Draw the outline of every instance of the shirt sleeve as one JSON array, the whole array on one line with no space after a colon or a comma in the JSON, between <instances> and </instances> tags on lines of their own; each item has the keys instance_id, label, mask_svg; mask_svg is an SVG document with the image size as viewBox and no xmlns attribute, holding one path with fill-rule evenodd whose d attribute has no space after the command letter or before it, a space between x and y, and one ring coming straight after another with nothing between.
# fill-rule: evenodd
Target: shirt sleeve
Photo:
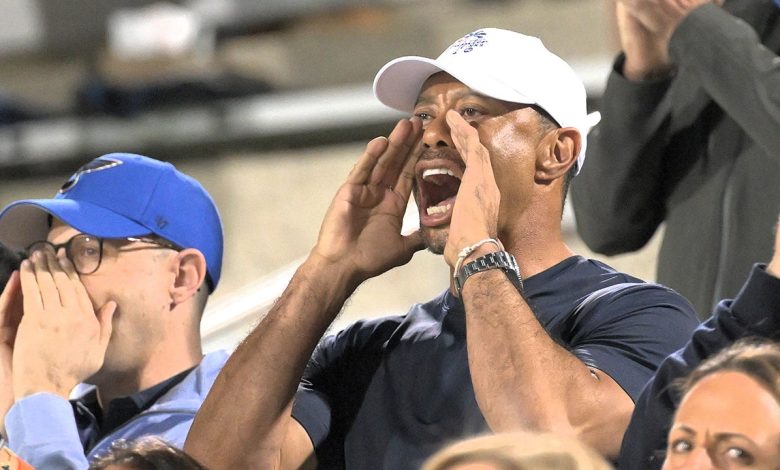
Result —
<instances>
[{"instance_id":1,"label":"shirt sleeve","mask_svg":"<svg viewBox=\"0 0 780 470\"><path fill-rule=\"evenodd\" d=\"M303 426L312 441L320 464L333 461L333 454L339 454L343 448L343 439L357 412L361 401L354 398L362 396L367 388L382 357L383 345L400 324L402 317L387 317L382 319L359 321L335 335L325 337L316 348L306 368L298 389L291 416Z\"/></svg>"},{"instance_id":2,"label":"shirt sleeve","mask_svg":"<svg viewBox=\"0 0 780 470\"><path fill-rule=\"evenodd\" d=\"M589 135L585 164L571 184L571 199L579 234L590 249L598 253L610 255L634 251L645 245L665 217L664 199L667 192L667 179L662 177L666 169L666 156L670 154L670 144L674 131L671 125L671 111L669 92L672 82L671 78L657 79L638 82L629 80L621 74L625 58L622 54L616 60L607 82L600 106L602 121Z\"/></svg>"},{"instance_id":3,"label":"shirt sleeve","mask_svg":"<svg viewBox=\"0 0 780 470\"><path fill-rule=\"evenodd\" d=\"M780 126L780 61L777 54L763 45L758 34L751 25L714 4L705 4L695 9L685 17L671 37L669 51L674 62L682 64L690 72L706 91L709 96L769 155L777 155L777 150L780 146L780 134L777 130Z\"/></svg>"},{"instance_id":4,"label":"shirt sleeve","mask_svg":"<svg viewBox=\"0 0 780 470\"><path fill-rule=\"evenodd\" d=\"M573 354L590 366L604 372L617 382L636 403L642 389L664 358L684 345L698 324L694 310L688 301L669 288L657 284L633 283L626 286L616 286L614 292L609 292L579 311L573 318L569 329L571 336L568 342Z\"/></svg>"},{"instance_id":5,"label":"shirt sleeve","mask_svg":"<svg viewBox=\"0 0 780 470\"><path fill-rule=\"evenodd\" d=\"M37 393L17 401L10 409L5 420L6 430L10 448L21 458L37 469L84 470L89 467L79 436L71 404L65 399L51 393Z\"/></svg>"},{"instance_id":6,"label":"shirt sleeve","mask_svg":"<svg viewBox=\"0 0 780 470\"><path fill-rule=\"evenodd\" d=\"M673 387L674 381L685 376L703 361L741 338L752 337L780 339L780 290L780 280L766 272L762 265L755 265L748 279L735 299L721 301L710 318L698 327L684 347L665 359L652 379L642 391L623 441L619 460L620 468L660 469L663 463L661 453L666 447L666 439L674 411L679 400L679 395Z\"/></svg>"}]
</instances>

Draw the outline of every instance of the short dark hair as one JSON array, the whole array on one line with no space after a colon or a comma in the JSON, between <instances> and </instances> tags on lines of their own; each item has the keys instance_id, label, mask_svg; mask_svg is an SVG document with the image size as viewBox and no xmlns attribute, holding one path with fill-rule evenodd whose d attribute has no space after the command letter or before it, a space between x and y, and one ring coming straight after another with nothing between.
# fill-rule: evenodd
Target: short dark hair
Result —
<instances>
[{"instance_id":1,"label":"short dark hair","mask_svg":"<svg viewBox=\"0 0 780 470\"><path fill-rule=\"evenodd\" d=\"M207 468L179 449L156 437L148 436L133 441L119 440L113 442L107 454L99 457L91 463L89 470L103 470L112 465L122 465L135 470L208 470Z\"/></svg>"},{"instance_id":2,"label":"short dark hair","mask_svg":"<svg viewBox=\"0 0 780 470\"><path fill-rule=\"evenodd\" d=\"M13 271L18 270L23 257L22 255L0 244L0 292L2 292L6 285Z\"/></svg>"},{"instance_id":3,"label":"short dark hair","mask_svg":"<svg viewBox=\"0 0 780 470\"><path fill-rule=\"evenodd\" d=\"M777 402L780 403L780 344L771 341L754 338L746 338L736 342L705 361L693 370L687 377L676 383L678 390L683 394L687 393L700 381L706 377L718 372L730 371L742 373L754 380L771 393Z\"/></svg>"}]
</instances>

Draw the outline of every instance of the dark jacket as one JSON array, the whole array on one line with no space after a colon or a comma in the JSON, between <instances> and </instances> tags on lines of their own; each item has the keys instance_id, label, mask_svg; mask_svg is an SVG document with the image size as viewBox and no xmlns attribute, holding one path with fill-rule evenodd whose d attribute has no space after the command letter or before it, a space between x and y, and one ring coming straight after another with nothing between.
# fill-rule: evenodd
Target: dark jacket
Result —
<instances>
[{"instance_id":1,"label":"dark jacket","mask_svg":"<svg viewBox=\"0 0 780 470\"><path fill-rule=\"evenodd\" d=\"M703 361L741 338L750 337L780 340L780 279L768 274L761 265L756 265L738 296L733 301L727 300L720 303L711 318L697 328L690 341L684 348L665 359L636 402L636 407L623 440L618 468L628 470L645 470L660 469L663 463L668 431L680 397L673 386L676 379L684 377Z\"/></svg>"},{"instance_id":2,"label":"dark jacket","mask_svg":"<svg viewBox=\"0 0 780 470\"><path fill-rule=\"evenodd\" d=\"M592 250L611 255L640 249L665 221L665 233L659 255L657 281L677 290L694 304L702 319L721 298L734 298L754 262L770 259L772 253L773 227L780 209L780 64L774 51L780 51L780 9L770 0L728 0L723 8L707 3L687 15L670 39L670 54L678 69L673 78L639 83L627 81L621 74L623 59L619 56L603 97L601 125L592 132L583 171L572 183L572 199L580 235Z\"/></svg>"}]
</instances>

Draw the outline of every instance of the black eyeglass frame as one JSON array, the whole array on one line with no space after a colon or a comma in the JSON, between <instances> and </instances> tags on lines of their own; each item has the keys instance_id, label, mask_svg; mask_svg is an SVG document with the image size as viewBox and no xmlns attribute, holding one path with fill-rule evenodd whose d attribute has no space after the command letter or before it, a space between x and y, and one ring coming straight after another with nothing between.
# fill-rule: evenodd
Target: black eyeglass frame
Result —
<instances>
[{"instance_id":1,"label":"black eyeglass frame","mask_svg":"<svg viewBox=\"0 0 780 470\"><path fill-rule=\"evenodd\" d=\"M105 240L118 241L140 242L152 244L159 248L170 249L178 252L184 249L166 240L158 238L153 238L148 236L110 238L102 238L83 233L78 233L64 243L56 244L46 240L42 240L31 243L25 250L26 257L29 258L32 253L39 250L40 245L45 245L51 248L55 254L64 247L66 256L70 260L78 274L83 275L88 275L97 271L102 263L104 251L103 245ZM81 271L75 260L71 250L74 240L88 238L98 240L98 261L94 269L87 271ZM146 247L150 249L155 247ZM120 250L123 251L131 251L129 250Z\"/></svg>"}]
</instances>

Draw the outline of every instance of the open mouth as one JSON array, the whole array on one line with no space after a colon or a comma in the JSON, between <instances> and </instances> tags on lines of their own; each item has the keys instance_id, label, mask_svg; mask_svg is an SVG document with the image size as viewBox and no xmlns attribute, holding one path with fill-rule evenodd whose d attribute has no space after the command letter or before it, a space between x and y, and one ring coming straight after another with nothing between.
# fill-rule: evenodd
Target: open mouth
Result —
<instances>
[{"instance_id":1,"label":"open mouth","mask_svg":"<svg viewBox=\"0 0 780 470\"><path fill-rule=\"evenodd\" d=\"M460 184L463 170L453 162L440 160L421 162L418 166L417 172L418 198L421 225L428 226L435 226L449 222L452 210Z\"/></svg>"}]
</instances>

